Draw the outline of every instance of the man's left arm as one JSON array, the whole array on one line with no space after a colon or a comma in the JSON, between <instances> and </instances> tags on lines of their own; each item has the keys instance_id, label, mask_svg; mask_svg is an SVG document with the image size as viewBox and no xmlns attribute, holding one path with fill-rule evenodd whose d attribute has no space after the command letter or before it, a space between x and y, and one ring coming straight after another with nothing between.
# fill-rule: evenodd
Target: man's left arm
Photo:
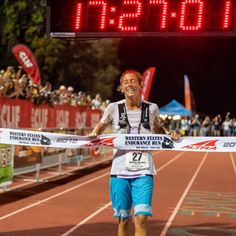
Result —
<instances>
[{"instance_id":1,"label":"man's left arm","mask_svg":"<svg viewBox=\"0 0 236 236\"><path fill-rule=\"evenodd\" d=\"M168 127L165 127L164 123L159 119L161 118L156 117L155 121L154 122L154 132L157 134L169 134L169 132L167 128Z\"/></svg>"},{"instance_id":2,"label":"man's left arm","mask_svg":"<svg viewBox=\"0 0 236 236\"><path fill-rule=\"evenodd\" d=\"M160 118L157 117L154 122L154 132L157 134L165 134L170 135L172 140L177 141L180 139L180 134L178 132L174 131L170 132L166 126L165 126L164 122L161 121Z\"/></svg>"}]
</instances>

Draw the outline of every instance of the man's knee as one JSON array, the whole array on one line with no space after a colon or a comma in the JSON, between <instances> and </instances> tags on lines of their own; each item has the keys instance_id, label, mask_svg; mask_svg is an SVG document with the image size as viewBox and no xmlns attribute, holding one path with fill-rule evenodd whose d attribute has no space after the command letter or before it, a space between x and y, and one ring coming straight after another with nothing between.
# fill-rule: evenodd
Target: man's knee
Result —
<instances>
[{"instance_id":1,"label":"man's knee","mask_svg":"<svg viewBox=\"0 0 236 236\"><path fill-rule=\"evenodd\" d=\"M135 218L135 226L141 228L145 228L148 220L148 216L144 215L136 215Z\"/></svg>"},{"instance_id":2,"label":"man's knee","mask_svg":"<svg viewBox=\"0 0 236 236\"><path fill-rule=\"evenodd\" d=\"M120 227L124 228L128 227L128 226L130 219L131 218L127 218L125 219L119 219L119 223Z\"/></svg>"}]
</instances>

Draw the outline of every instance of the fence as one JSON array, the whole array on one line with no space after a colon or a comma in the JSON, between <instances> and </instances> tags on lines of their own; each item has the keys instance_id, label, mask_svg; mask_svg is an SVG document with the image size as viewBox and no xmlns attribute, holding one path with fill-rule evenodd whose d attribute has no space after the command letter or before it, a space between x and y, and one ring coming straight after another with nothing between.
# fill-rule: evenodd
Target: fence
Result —
<instances>
[{"instance_id":1,"label":"fence","mask_svg":"<svg viewBox=\"0 0 236 236\"><path fill-rule=\"evenodd\" d=\"M0 168L0 187L5 191L11 189L12 177L14 186L14 178L22 174L33 173L35 174L33 181L38 182L42 181L41 175L43 170L46 169L54 168L54 176L64 174L63 169L66 166L71 166L70 171L78 170L85 167L81 164L85 163L89 166L109 160L111 151L106 149L102 150L78 149L65 149L45 148L21 146L7 147L3 145L0 147L1 151ZM5 128L19 128L44 131L51 132L85 135L97 124L101 116L101 110L93 110L87 107L64 105L57 105L53 107L46 104L42 105L33 105L30 101L14 99L0 98L0 127Z\"/></svg>"}]
</instances>

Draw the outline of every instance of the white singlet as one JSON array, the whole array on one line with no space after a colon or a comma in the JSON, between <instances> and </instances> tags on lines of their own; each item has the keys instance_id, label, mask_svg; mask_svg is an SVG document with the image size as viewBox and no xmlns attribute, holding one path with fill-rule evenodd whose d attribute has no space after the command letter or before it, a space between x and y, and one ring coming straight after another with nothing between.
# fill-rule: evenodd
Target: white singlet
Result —
<instances>
[{"instance_id":1,"label":"white singlet","mask_svg":"<svg viewBox=\"0 0 236 236\"><path fill-rule=\"evenodd\" d=\"M155 175L156 173L151 154L151 152L146 152L142 154L141 152L133 152L122 150L114 149L113 154L113 158L111 171L111 175L116 175L122 178L134 178L146 174L151 175ZM112 129L114 133L127 133L127 128L120 129L118 125L119 123L119 117L118 104L125 103L125 99L117 102L109 104L104 113L101 120L103 124L112 124ZM153 103L148 102L144 102L149 104L149 118L150 126L151 130L146 129L141 125L140 129L140 133L145 134L154 133L154 123L156 119L159 119L159 110L157 105ZM127 114L129 123L131 127L130 132L132 134L137 134L141 119L141 108L137 110L127 110Z\"/></svg>"}]
</instances>

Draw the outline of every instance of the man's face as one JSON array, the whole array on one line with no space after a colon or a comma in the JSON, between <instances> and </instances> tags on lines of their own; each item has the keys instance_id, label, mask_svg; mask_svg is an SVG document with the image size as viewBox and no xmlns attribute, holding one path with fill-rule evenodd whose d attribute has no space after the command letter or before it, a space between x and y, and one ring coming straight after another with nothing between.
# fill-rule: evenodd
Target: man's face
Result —
<instances>
[{"instance_id":1,"label":"man's face","mask_svg":"<svg viewBox=\"0 0 236 236\"><path fill-rule=\"evenodd\" d=\"M141 86L137 77L134 73L128 73L126 74L125 74L121 82L121 91L124 93L125 97L130 97L139 96L140 94L140 92Z\"/></svg>"}]
</instances>

